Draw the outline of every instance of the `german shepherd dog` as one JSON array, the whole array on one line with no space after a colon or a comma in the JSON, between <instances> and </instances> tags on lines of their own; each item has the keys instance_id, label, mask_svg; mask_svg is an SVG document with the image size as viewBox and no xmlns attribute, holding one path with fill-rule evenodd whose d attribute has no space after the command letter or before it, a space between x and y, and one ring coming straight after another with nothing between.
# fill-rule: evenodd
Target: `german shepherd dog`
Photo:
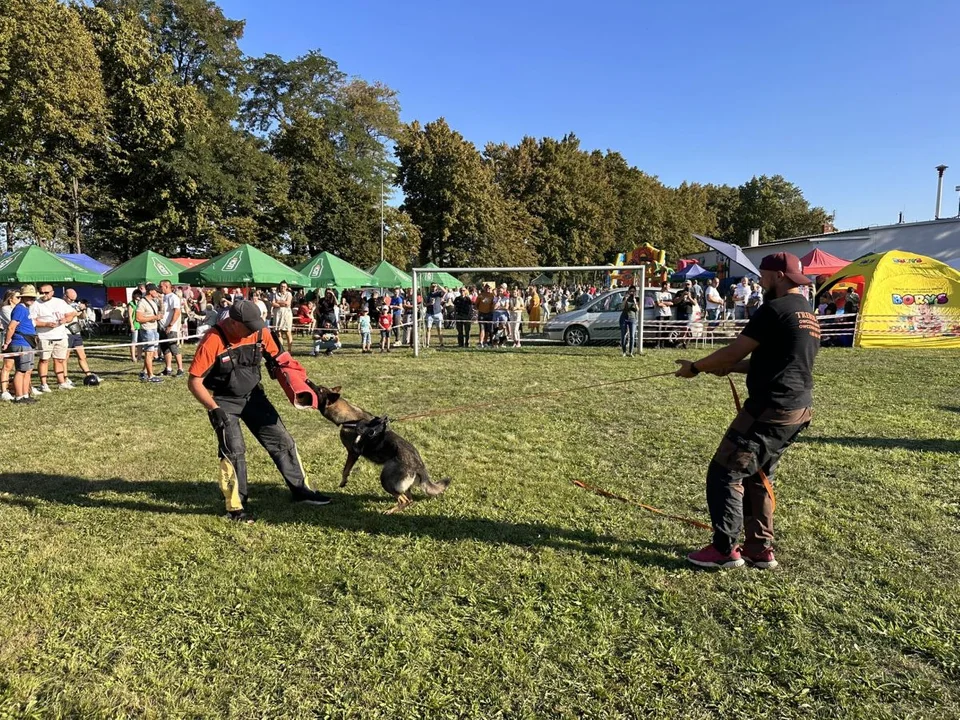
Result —
<instances>
[{"instance_id":1,"label":"german shepherd dog","mask_svg":"<svg viewBox=\"0 0 960 720\"><path fill-rule=\"evenodd\" d=\"M307 380L308 385L316 394L318 411L328 420L340 427L340 439L348 454L342 473L341 488L347 485L349 475L358 459L362 457L382 466L380 478L383 489L396 499L396 504L385 512L391 514L401 511L413 503L410 492L414 485L419 485L429 497L433 497L443 493L450 483L449 477L436 482L430 479L429 474L416 448L409 442L388 428L388 419L376 417L342 398L339 387L327 388ZM304 404L312 405L312 399Z\"/></svg>"}]
</instances>

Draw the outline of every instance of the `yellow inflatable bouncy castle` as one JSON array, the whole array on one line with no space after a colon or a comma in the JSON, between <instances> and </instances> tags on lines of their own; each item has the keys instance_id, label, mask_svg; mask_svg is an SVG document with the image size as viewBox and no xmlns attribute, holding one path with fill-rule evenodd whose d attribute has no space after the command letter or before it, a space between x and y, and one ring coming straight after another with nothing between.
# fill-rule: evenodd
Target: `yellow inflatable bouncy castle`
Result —
<instances>
[{"instance_id":1,"label":"yellow inflatable bouncy castle","mask_svg":"<svg viewBox=\"0 0 960 720\"><path fill-rule=\"evenodd\" d=\"M854 345L861 347L960 347L960 272L939 261L913 253L895 250L867 255L854 261L827 279L818 290L818 295L840 287L854 286L861 299Z\"/></svg>"}]
</instances>

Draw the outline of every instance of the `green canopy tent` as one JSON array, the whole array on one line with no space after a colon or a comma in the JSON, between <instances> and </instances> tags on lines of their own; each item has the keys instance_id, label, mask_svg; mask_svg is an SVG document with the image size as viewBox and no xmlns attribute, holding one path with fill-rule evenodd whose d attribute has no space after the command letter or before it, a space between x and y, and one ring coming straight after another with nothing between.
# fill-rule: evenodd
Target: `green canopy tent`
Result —
<instances>
[{"instance_id":1,"label":"green canopy tent","mask_svg":"<svg viewBox=\"0 0 960 720\"><path fill-rule=\"evenodd\" d=\"M69 260L64 259L36 245L31 245L0 257L0 285L7 285L49 283L58 285L71 284L84 284L101 286L103 282L102 275L87 269Z\"/></svg>"},{"instance_id":2,"label":"green canopy tent","mask_svg":"<svg viewBox=\"0 0 960 720\"><path fill-rule=\"evenodd\" d=\"M439 270L438 266L431 262L422 267L427 268L437 269L439 272L422 273L423 283L426 284L437 282L441 287L457 289L465 285L451 274Z\"/></svg>"},{"instance_id":3,"label":"green canopy tent","mask_svg":"<svg viewBox=\"0 0 960 720\"><path fill-rule=\"evenodd\" d=\"M300 272L309 279L311 288L334 289L339 293L346 289L370 287L377 287L377 280L370 274L354 266L329 252L322 252L296 268Z\"/></svg>"},{"instance_id":4,"label":"green canopy tent","mask_svg":"<svg viewBox=\"0 0 960 720\"><path fill-rule=\"evenodd\" d=\"M379 264L367 271L370 274L374 277L375 281L374 287L383 288L393 288L398 287L407 288L412 286L412 277L405 273L386 261L381 261Z\"/></svg>"},{"instance_id":5,"label":"green canopy tent","mask_svg":"<svg viewBox=\"0 0 960 720\"><path fill-rule=\"evenodd\" d=\"M125 262L105 274L103 278L104 285L108 287L120 287L125 288L134 287L141 283L152 283L157 284L163 280L167 280L175 284L180 282L180 273L185 270L183 266L160 254L148 250Z\"/></svg>"},{"instance_id":6,"label":"green canopy tent","mask_svg":"<svg viewBox=\"0 0 960 720\"><path fill-rule=\"evenodd\" d=\"M202 287L218 286L229 287L275 286L285 280L290 286L310 287L310 280L298 272L250 245L244 244L228 251L196 267L180 271L180 282Z\"/></svg>"}]
</instances>

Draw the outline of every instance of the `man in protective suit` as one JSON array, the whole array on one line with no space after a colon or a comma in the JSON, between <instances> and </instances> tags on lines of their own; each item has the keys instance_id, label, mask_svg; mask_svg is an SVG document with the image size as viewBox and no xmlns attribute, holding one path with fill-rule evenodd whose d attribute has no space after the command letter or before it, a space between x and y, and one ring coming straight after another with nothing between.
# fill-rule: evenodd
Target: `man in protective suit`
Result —
<instances>
[{"instance_id":1,"label":"man in protective suit","mask_svg":"<svg viewBox=\"0 0 960 720\"><path fill-rule=\"evenodd\" d=\"M261 365L265 358L269 365L280 351L273 337L266 328L259 309L253 302L239 301L230 307L228 315L219 321L200 342L189 371L188 388L205 408L217 436L220 462L219 483L226 502L227 518L239 522L253 522L252 517L246 512L247 494L247 475L244 440L240 426L241 420L269 454L289 487L295 502L318 505L330 504L330 499L310 488L295 444L261 385Z\"/></svg>"}]
</instances>

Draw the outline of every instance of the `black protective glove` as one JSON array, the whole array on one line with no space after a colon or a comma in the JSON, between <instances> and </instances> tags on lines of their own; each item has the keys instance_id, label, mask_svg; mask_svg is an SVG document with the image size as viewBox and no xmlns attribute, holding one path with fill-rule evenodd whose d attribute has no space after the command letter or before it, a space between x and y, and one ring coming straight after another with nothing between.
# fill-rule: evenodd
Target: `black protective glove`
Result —
<instances>
[{"instance_id":1,"label":"black protective glove","mask_svg":"<svg viewBox=\"0 0 960 720\"><path fill-rule=\"evenodd\" d=\"M217 407L208 411L208 417L214 429L218 431L223 429L226 425L228 421L228 417L225 411L221 407Z\"/></svg>"}]
</instances>

